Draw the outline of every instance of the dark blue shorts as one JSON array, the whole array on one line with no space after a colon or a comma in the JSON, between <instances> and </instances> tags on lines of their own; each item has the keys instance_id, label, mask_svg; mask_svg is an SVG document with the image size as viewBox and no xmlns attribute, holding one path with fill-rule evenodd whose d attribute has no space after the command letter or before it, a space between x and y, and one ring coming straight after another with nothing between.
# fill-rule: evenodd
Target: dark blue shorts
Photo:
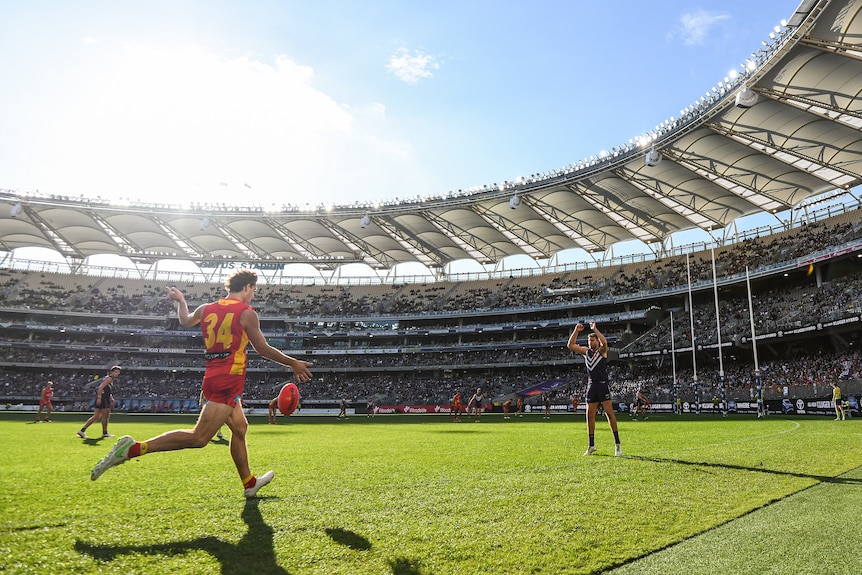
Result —
<instances>
[{"instance_id":1,"label":"dark blue shorts","mask_svg":"<svg viewBox=\"0 0 862 575\"><path fill-rule=\"evenodd\" d=\"M607 381L598 381L594 382L589 382L586 391L586 403L600 403L606 400L610 400L611 398L608 383Z\"/></svg>"}]
</instances>

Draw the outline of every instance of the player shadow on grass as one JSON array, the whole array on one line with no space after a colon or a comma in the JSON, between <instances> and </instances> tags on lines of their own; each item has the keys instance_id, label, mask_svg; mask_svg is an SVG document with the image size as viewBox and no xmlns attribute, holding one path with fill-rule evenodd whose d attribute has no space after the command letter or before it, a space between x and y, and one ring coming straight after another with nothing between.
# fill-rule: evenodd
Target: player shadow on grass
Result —
<instances>
[{"instance_id":1,"label":"player shadow on grass","mask_svg":"<svg viewBox=\"0 0 862 575\"><path fill-rule=\"evenodd\" d=\"M346 546L355 550L367 550L371 549L371 543L364 537L352 531L346 530L339 528L326 528L325 531L328 536L335 542Z\"/></svg>"},{"instance_id":2,"label":"player shadow on grass","mask_svg":"<svg viewBox=\"0 0 862 575\"><path fill-rule=\"evenodd\" d=\"M102 443L107 438L99 437L87 437L80 442L84 445L87 445L95 447L100 447Z\"/></svg>"},{"instance_id":3,"label":"player shadow on grass","mask_svg":"<svg viewBox=\"0 0 862 575\"><path fill-rule=\"evenodd\" d=\"M634 459L651 462L684 465L708 468L712 467L745 471L752 471L769 474L816 480L820 482L824 482L838 484L862 484L862 478L845 477L843 474L838 476L819 475L785 471L763 468L762 463L758 466L745 466L732 464L700 461L690 461L667 458L630 455L626 459Z\"/></svg>"},{"instance_id":4,"label":"player shadow on grass","mask_svg":"<svg viewBox=\"0 0 862 575\"><path fill-rule=\"evenodd\" d=\"M404 557L400 557L388 561L389 565L392 570L393 575L420 575L421 573L419 563Z\"/></svg>"},{"instance_id":5,"label":"player shadow on grass","mask_svg":"<svg viewBox=\"0 0 862 575\"><path fill-rule=\"evenodd\" d=\"M75 541L75 550L79 553L88 555L101 562L108 562L120 555L132 554L173 556L196 550L207 552L220 562L222 575L244 575L250 573L260 574L289 575L287 571L277 564L274 547L273 529L265 523L258 507L258 499L248 499L242 513L242 519L248 526L248 531L236 544L224 541L215 537L201 537L196 539L151 545L95 545L80 541Z\"/></svg>"},{"instance_id":6,"label":"player shadow on grass","mask_svg":"<svg viewBox=\"0 0 862 575\"><path fill-rule=\"evenodd\" d=\"M339 528L328 528L324 530L330 538L335 542L349 547L350 549L363 551L370 550L372 546L368 539L352 531ZM394 559L387 560L393 575L421 575L420 567L421 562L404 557L398 557Z\"/></svg>"}]
</instances>

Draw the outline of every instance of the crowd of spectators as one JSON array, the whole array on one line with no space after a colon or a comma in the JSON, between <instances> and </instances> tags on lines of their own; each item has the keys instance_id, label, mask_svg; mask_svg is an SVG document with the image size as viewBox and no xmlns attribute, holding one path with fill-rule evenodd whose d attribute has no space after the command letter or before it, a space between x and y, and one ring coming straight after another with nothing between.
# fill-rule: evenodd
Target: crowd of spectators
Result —
<instances>
[{"instance_id":1,"label":"crowd of spectators","mask_svg":"<svg viewBox=\"0 0 862 575\"><path fill-rule=\"evenodd\" d=\"M551 392L555 403L568 403L574 394L582 395L586 384L583 365L572 365L525 369L521 366L503 367L480 371L462 370L440 375L433 371L420 369L401 372L338 372L322 373L300 387L304 400L330 402L345 398L354 401L373 397L378 404L447 404L458 389L464 394L481 386L492 399L517 392L544 381L562 381L563 385ZM862 357L858 351L833 352L802 347L793 357L768 359L759 365L762 386L776 397L782 396L785 387L792 389L792 394L812 397L828 395L830 381L857 380L862 376ZM157 372L126 370L117 382L114 394L121 404L119 409L136 405L142 400L171 404L178 411L182 405L197 406L202 370L165 369ZM1 394L9 401L37 399L45 381L54 381L56 401L73 400L75 407L87 409L104 374L91 369L55 369L48 366L36 375L32 371L4 372ZM615 399L631 400L639 387L647 388L655 399L671 401L675 393L691 401L696 391L692 367L677 368L675 381L670 359L665 359L661 364L613 362L608 370ZM754 366L751 362L728 358L724 365L724 384L731 399L752 400L755 390ZM246 401L259 402L270 400L290 377L289 373L274 374L250 372L245 394ZM720 393L721 383L717 365L711 363L698 367L697 383L702 398Z\"/></svg>"},{"instance_id":2,"label":"crowd of spectators","mask_svg":"<svg viewBox=\"0 0 862 575\"><path fill-rule=\"evenodd\" d=\"M829 282L820 286L783 286L752 295L753 314L749 311L749 305L746 294L723 296L719 303L722 342L740 341L744 338L751 339L751 319L753 315L755 333L760 335L786 331L862 315L862 269ZM718 324L715 319L715 305L713 301L694 304L691 315L687 310L680 311L675 319L673 335L674 342L673 346L676 350L692 346L692 316L696 343L701 346L718 343ZM670 317L665 317L657 326L626 347L623 351L635 353L657 349L671 349Z\"/></svg>"},{"instance_id":3,"label":"crowd of spectators","mask_svg":"<svg viewBox=\"0 0 862 575\"><path fill-rule=\"evenodd\" d=\"M464 394L481 386L492 397L516 392L541 381L564 378L569 382L575 369L552 368L524 370L516 368L487 370L481 373L459 372L440 377L431 371L422 370L392 373L324 373L301 385L302 401L319 402L333 402L343 398L355 400L373 397L378 404L447 404L457 389ZM171 402L178 407L181 402L187 405L197 404L203 371L165 370L158 373L125 370L115 385L114 395L123 410L123 405L134 405L143 400ZM12 372L4 374L1 394L7 402L28 401L37 398L46 380L54 381L55 401L61 403L71 400L76 407L86 409L95 396L95 390L101 378L95 370L54 370L47 367L36 375L32 372ZM244 398L247 402L258 403L265 402L274 397L280 387L290 379L290 373L272 374L249 373ZM572 385L559 393L570 398Z\"/></svg>"},{"instance_id":4,"label":"crowd of spectators","mask_svg":"<svg viewBox=\"0 0 862 575\"><path fill-rule=\"evenodd\" d=\"M568 381L554 392L557 400L568 399L583 386L583 368L565 347L566 334L548 330L519 336L520 347L496 346L513 336L487 333L470 345L453 345L451 338L436 340L446 351L375 352L369 339L367 353L310 354L307 358L315 363L316 377L302 387L303 397L310 400L374 397L378 403L447 403L457 389L464 393L481 386L492 398L511 393L547 379ZM458 312L468 320L479 309L539 308L562 297L546 290L569 289L588 298L640 293L686 282L712 280L711 257L703 252L690 260L690 268L682 258L584 275L548 278L539 282L520 282L515 278L463 284L397 285L363 289L352 286L292 286L262 285L255 303L264 314L365 316L370 323L376 314L422 314L434 311ZM119 364L126 368L116 391L119 397L166 401L166 409L187 409L197 401L203 367L202 354L125 351L115 335L31 334L3 337L2 394L8 398L36 397L45 380L54 380L58 399L68 397L86 405L93 381L103 376L98 367ZM16 308L170 317L175 307L164 295L164 287L151 282L96 279L82 286L80 279L0 269L0 308ZM820 285L783 286L756 294L755 326L758 333L791 329L811 320L828 321L862 313L862 272L854 272ZM859 236L860 225L820 222L766 238L754 238L718 250L716 264L720 276L793 259ZM768 358L760 366L766 386L812 386L817 391L836 376L835 367L849 362L851 375L859 372L859 355L808 343L792 357ZM675 388L668 361L612 362L611 377L616 393L629 398L641 384L667 395ZM252 355L246 398L266 401L290 376L271 363ZM720 303L723 341L738 341L750 333L747 301L741 296L728 295ZM669 320L664 318L642 335L624 350L634 352L670 348ZM707 344L717 341L714 304L706 302L694 306L696 343ZM736 393L750 393L753 369L749 360L727 360L725 384ZM180 285L193 300L208 301L222 296L223 286L211 284ZM718 384L715 362L698 373L699 388L709 394ZM692 326L680 320L674 333L676 349L692 346ZM693 394L694 373L683 366L677 374L678 391ZM182 350L199 345L180 338L163 338L157 348ZM463 325L464 319L454 319L451 325ZM66 347L31 345L43 342ZM31 347L14 347L25 341ZM66 315L61 322L76 321Z\"/></svg>"},{"instance_id":5,"label":"crowd of spectators","mask_svg":"<svg viewBox=\"0 0 862 575\"><path fill-rule=\"evenodd\" d=\"M857 223L843 221L835 223L821 221L766 237L756 237L723 247L715 251L716 273L720 278L744 273L746 269L752 270L785 262L817 252L828 247L860 237L862 229ZM562 281L551 287L555 289L578 288L587 293L613 297L633 294L688 284L689 275L692 283L712 280L712 251L694 253L688 258L681 256L661 259L637 266L621 267L607 279L584 285L582 278L577 277ZM564 301L565 295L557 296L545 296L545 301Z\"/></svg>"},{"instance_id":6,"label":"crowd of spectators","mask_svg":"<svg viewBox=\"0 0 862 575\"><path fill-rule=\"evenodd\" d=\"M842 380L859 380L862 376L862 355L857 349L835 352L816 346L803 345L788 357L772 358L759 363L761 386L773 397L785 396L785 387L791 396L817 397L830 396L830 383ZM642 386L650 390L657 399L671 401L675 392L690 400L695 394L694 372L691 367L677 369L675 381L672 367L668 359L660 365L639 363L615 363L610 371L616 393L623 397L633 397L638 388ZM728 391L730 399L753 400L756 389L754 364L750 361L741 361L729 357L724 363L724 385ZM698 369L697 376L697 386L702 397L721 394L722 381L717 363L712 362Z\"/></svg>"},{"instance_id":7,"label":"crowd of spectators","mask_svg":"<svg viewBox=\"0 0 862 575\"><path fill-rule=\"evenodd\" d=\"M695 253L688 261L683 255L643 263L555 276L538 283L496 280L457 283L413 284L368 287L364 286L288 286L273 284L260 284L255 303L260 312L298 317L331 316L370 316L380 314L420 314L432 312L470 312L479 309L505 309L573 301L571 292L556 296L547 289L572 289L585 299L610 298L687 284L689 275L693 283L712 280L711 251ZM47 274L34 274L5 269L0 271L0 306L13 306L52 310L89 311L104 313L167 315L175 308L164 294L164 286L142 281L129 281L124 284L113 280L98 279L88 285L71 287L50 279ZM765 237L757 237L724 246L716 251L716 270L720 277L743 273L747 267L752 269L784 262L816 252L828 246L862 237L862 227L845 217L834 222L824 220ZM185 291L190 302L211 300L224 294L221 285L189 284L179 287Z\"/></svg>"},{"instance_id":8,"label":"crowd of spectators","mask_svg":"<svg viewBox=\"0 0 862 575\"><path fill-rule=\"evenodd\" d=\"M382 371L397 372L447 369L458 370L468 366L474 369L489 369L528 365L565 366L575 364L575 359L562 343L558 346L543 348L444 352L341 355L301 356L314 363L316 373L322 374L361 370L365 372ZM136 372L154 369L203 371L203 352L192 355L184 354L142 354L133 352L111 351L107 348L101 352L82 350L55 351L37 348L7 349L4 360L0 364L33 365L91 366L95 367L110 363L123 365L127 369L137 368ZM249 369L271 373L280 373L282 368L255 355L249 359Z\"/></svg>"}]
</instances>

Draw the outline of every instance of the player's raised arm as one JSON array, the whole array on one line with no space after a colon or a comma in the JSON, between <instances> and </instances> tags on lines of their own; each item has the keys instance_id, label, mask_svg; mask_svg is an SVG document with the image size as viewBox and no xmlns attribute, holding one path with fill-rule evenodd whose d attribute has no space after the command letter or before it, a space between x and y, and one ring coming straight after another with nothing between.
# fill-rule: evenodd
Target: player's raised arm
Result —
<instances>
[{"instance_id":1,"label":"player's raised arm","mask_svg":"<svg viewBox=\"0 0 862 575\"><path fill-rule=\"evenodd\" d=\"M268 343L260 328L259 318L256 312L251 309L246 309L242 314L240 320L247 334L249 342L252 346L262 357L289 367L293 371L296 382L306 382L313 376L308 367L313 365L312 363L294 358L285 354Z\"/></svg>"},{"instance_id":2,"label":"player's raised arm","mask_svg":"<svg viewBox=\"0 0 862 575\"><path fill-rule=\"evenodd\" d=\"M578 323L571 334L567 344L567 347L576 353L583 355L587 352L587 347L581 345L576 343L576 340L578 336L584 328L583 324Z\"/></svg>"},{"instance_id":3,"label":"player's raised arm","mask_svg":"<svg viewBox=\"0 0 862 575\"><path fill-rule=\"evenodd\" d=\"M188 306L183 293L177 287L166 287L169 298L177 302L177 309L179 324L185 327L190 327L199 324L201 319L201 313L204 306L200 306L190 315Z\"/></svg>"},{"instance_id":4,"label":"player's raised arm","mask_svg":"<svg viewBox=\"0 0 862 575\"><path fill-rule=\"evenodd\" d=\"M594 321L590 323L592 332L598 337L600 345L599 351L603 356L607 356L608 349L608 345L607 341L605 337L598 329Z\"/></svg>"}]
</instances>

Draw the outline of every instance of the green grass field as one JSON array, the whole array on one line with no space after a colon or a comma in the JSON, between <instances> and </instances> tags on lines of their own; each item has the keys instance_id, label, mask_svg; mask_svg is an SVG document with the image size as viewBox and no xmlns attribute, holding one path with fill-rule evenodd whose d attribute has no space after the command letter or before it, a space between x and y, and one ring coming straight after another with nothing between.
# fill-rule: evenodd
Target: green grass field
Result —
<instances>
[{"instance_id":1,"label":"green grass field","mask_svg":"<svg viewBox=\"0 0 862 575\"><path fill-rule=\"evenodd\" d=\"M859 573L851 557L861 534L855 516L862 507L862 419L837 422L829 418L684 418L656 415L644 422L619 417L624 456L616 459L606 422L598 422L596 455L585 459L586 433L582 417L560 415L546 422L537 415L504 422L499 414L457 424L442 417L403 416L334 418L299 416L280 426L265 425L265 416L251 419L249 448L253 472L275 469L276 477L256 501L246 502L226 444L214 442L202 450L152 454L110 470L95 483L88 478L91 468L109 449L115 440L81 440L74 435L87 414L57 414L53 423L31 424L32 415L3 414L0 423L4 444L0 451L0 573L73 573L376 574L597 573ZM174 428L192 426L188 416L151 417L114 415L110 431L143 439Z\"/></svg>"}]
</instances>

